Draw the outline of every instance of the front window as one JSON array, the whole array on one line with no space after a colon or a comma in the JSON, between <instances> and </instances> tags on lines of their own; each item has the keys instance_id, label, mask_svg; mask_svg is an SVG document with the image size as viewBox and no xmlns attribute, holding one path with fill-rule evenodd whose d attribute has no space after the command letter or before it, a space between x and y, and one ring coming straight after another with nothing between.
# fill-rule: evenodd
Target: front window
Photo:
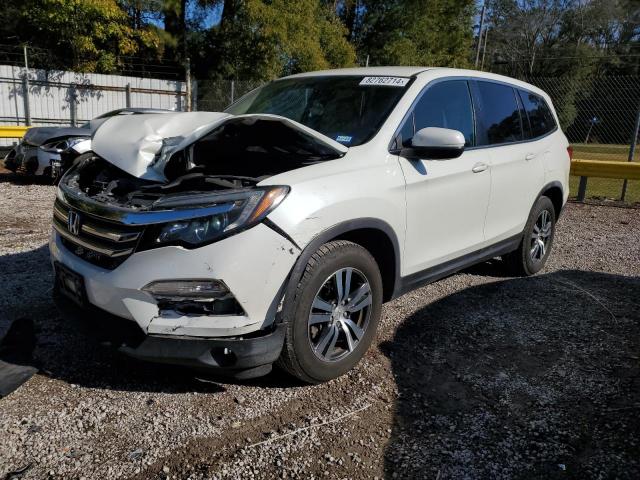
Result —
<instances>
[{"instance_id":1,"label":"front window","mask_svg":"<svg viewBox=\"0 0 640 480\"><path fill-rule=\"evenodd\" d=\"M473 111L469 88L466 80L449 80L437 83L426 90L405 122L400 132L403 146L410 146L413 135L419 130L429 127L437 127L451 129L460 131L465 136L465 143L467 147L474 145L475 140L474 134Z\"/></svg>"},{"instance_id":2,"label":"front window","mask_svg":"<svg viewBox=\"0 0 640 480\"><path fill-rule=\"evenodd\" d=\"M308 77L277 80L251 92L227 109L226 112L237 115L261 113L279 115L298 122L323 134L347 146L353 146L365 143L374 136L406 90L411 80L407 78L394 77L330 76L328 77Z\"/></svg>"}]
</instances>

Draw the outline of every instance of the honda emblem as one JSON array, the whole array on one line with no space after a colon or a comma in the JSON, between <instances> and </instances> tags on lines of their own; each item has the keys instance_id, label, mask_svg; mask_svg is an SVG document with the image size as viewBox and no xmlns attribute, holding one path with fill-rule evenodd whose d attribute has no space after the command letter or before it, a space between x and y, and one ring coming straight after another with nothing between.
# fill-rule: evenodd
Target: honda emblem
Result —
<instances>
[{"instance_id":1,"label":"honda emblem","mask_svg":"<svg viewBox=\"0 0 640 480\"><path fill-rule=\"evenodd\" d=\"M68 214L68 228L69 232L76 236L79 235L81 227L81 218L77 211L70 210Z\"/></svg>"}]
</instances>

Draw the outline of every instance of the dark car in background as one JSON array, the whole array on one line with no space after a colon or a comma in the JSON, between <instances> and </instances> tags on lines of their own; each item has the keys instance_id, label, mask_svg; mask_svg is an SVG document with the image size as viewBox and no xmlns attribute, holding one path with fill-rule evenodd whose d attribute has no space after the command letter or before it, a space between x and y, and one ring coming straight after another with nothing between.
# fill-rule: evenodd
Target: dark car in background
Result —
<instances>
[{"instance_id":1,"label":"dark car in background","mask_svg":"<svg viewBox=\"0 0 640 480\"><path fill-rule=\"evenodd\" d=\"M4 160L4 167L12 172L51 178L54 184L78 156L91 150L91 137L93 133L106 119L118 115L151 114L171 113L171 110L148 108L124 108L111 111L101 115L91 120L79 127L35 127L29 128L19 144L9 151Z\"/></svg>"}]
</instances>

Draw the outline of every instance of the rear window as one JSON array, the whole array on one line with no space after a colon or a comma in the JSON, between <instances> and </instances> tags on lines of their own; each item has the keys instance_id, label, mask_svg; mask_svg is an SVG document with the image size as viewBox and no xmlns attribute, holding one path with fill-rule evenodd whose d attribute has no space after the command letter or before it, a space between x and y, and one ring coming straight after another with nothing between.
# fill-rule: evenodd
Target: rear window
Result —
<instances>
[{"instance_id":1,"label":"rear window","mask_svg":"<svg viewBox=\"0 0 640 480\"><path fill-rule=\"evenodd\" d=\"M519 90L519 95L524 107L528 121L528 128L525 128L525 133L527 138L534 138L542 136L550 132L556 128L556 123L549 107L544 99L540 96L531 92Z\"/></svg>"},{"instance_id":2,"label":"rear window","mask_svg":"<svg viewBox=\"0 0 640 480\"><path fill-rule=\"evenodd\" d=\"M491 82L477 81L474 99L476 103L478 122L478 145L494 145L519 141L524 138L523 133L522 121L514 89L510 86Z\"/></svg>"}]
</instances>

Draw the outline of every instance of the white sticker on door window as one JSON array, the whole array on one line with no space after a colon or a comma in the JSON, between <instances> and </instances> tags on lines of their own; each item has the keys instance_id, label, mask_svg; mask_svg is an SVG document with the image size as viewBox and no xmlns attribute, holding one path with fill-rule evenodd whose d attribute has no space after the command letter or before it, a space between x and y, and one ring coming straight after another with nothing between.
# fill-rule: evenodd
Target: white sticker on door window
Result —
<instances>
[{"instance_id":1,"label":"white sticker on door window","mask_svg":"<svg viewBox=\"0 0 640 480\"><path fill-rule=\"evenodd\" d=\"M406 86L409 81L409 78L401 77L392 77L375 76L371 77L364 77L361 81L359 85L364 86L381 86L402 87Z\"/></svg>"}]
</instances>

